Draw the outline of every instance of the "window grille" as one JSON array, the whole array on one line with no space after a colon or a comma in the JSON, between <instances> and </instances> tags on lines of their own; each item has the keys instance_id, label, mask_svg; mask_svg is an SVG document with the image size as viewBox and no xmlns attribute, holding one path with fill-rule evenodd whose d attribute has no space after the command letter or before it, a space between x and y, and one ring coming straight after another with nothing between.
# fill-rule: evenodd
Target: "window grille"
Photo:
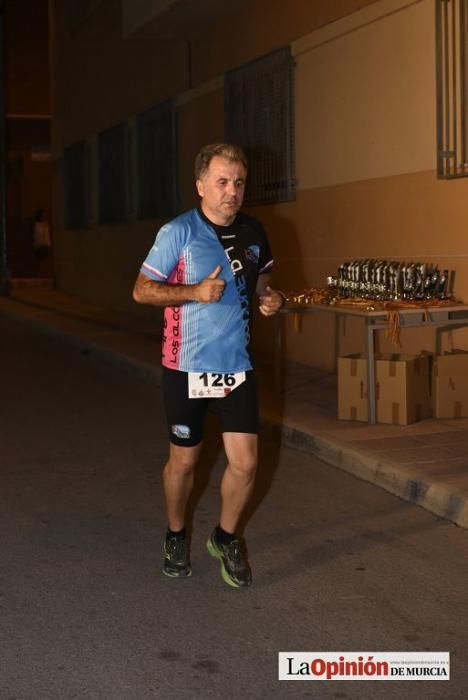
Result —
<instances>
[{"instance_id":1,"label":"window grille","mask_svg":"<svg viewBox=\"0 0 468 700\"><path fill-rule=\"evenodd\" d=\"M99 223L103 225L125 223L127 219L127 186L128 164L127 137L127 126L125 122L104 131L98 135L98 169L99 191Z\"/></svg>"},{"instance_id":2,"label":"window grille","mask_svg":"<svg viewBox=\"0 0 468 700\"><path fill-rule=\"evenodd\" d=\"M294 124L294 62L288 47L271 53L239 68L227 72L225 76L225 136L227 141L239 144L245 149L249 160L249 171L247 183L246 202L250 204L290 201L295 199Z\"/></svg>"},{"instance_id":3,"label":"window grille","mask_svg":"<svg viewBox=\"0 0 468 700\"><path fill-rule=\"evenodd\" d=\"M86 145L84 141L81 141L65 148L64 153L64 200L65 228L70 229L76 229L85 228L87 221L87 170Z\"/></svg>"},{"instance_id":4,"label":"window grille","mask_svg":"<svg viewBox=\"0 0 468 700\"><path fill-rule=\"evenodd\" d=\"M467 117L468 95L468 45L467 0L436 0L436 57L437 79L437 171L440 178L463 177L468 175L468 122Z\"/></svg>"},{"instance_id":5,"label":"window grille","mask_svg":"<svg viewBox=\"0 0 468 700\"><path fill-rule=\"evenodd\" d=\"M175 214L177 207L177 181L177 167L176 126L175 109L173 101L167 101L138 115L136 119L137 161L137 172L138 176L137 187L138 213L139 218L148 218L169 217Z\"/></svg>"}]
</instances>

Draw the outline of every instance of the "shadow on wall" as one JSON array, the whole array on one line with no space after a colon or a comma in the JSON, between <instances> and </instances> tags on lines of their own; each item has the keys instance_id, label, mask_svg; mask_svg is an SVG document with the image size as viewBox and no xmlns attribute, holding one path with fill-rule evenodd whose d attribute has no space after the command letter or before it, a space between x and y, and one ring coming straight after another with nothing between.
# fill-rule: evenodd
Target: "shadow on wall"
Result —
<instances>
[{"instance_id":1,"label":"shadow on wall","mask_svg":"<svg viewBox=\"0 0 468 700\"><path fill-rule=\"evenodd\" d=\"M301 248L296 224L277 210L289 205L283 204L266 208L260 207L248 211L263 224L267 234L275 261L272 276L272 286L286 292L297 289L302 289L307 285ZM255 353L266 357L271 356L276 345L278 329L278 320L274 318L265 318L257 310L258 305L254 300L253 328L252 339Z\"/></svg>"}]
</instances>

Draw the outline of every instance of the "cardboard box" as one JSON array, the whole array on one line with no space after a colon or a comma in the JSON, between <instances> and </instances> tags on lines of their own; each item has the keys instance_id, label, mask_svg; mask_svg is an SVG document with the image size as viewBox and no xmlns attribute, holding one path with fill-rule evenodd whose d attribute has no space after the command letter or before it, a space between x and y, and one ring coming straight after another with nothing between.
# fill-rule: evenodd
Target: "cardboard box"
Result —
<instances>
[{"instance_id":1,"label":"cardboard box","mask_svg":"<svg viewBox=\"0 0 468 700\"><path fill-rule=\"evenodd\" d=\"M458 418L468 416L468 352L463 350L455 350L450 353L434 356L432 370L432 389L433 415L437 418Z\"/></svg>"},{"instance_id":2,"label":"cardboard box","mask_svg":"<svg viewBox=\"0 0 468 700\"><path fill-rule=\"evenodd\" d=\"M418 421L431 415L430 375L430 359L428 353L419 356L395 354L393 355L376 355L376 422L405 425ZM361 355L353 355L338 358L338 419L368 421L367 359Z\"/></svg>"}]
</instances>

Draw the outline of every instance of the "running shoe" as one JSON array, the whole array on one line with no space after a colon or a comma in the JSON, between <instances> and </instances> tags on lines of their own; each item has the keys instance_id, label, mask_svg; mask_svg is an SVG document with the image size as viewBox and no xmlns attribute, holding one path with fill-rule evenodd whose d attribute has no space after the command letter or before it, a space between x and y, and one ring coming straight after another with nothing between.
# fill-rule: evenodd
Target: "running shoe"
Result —
<instances>
[{"instance_id":1,"label":"running shoe","mask_svg":"<svg viewBox=\"0 0 468 700\"><path fill-rule=\"evenodd\" d=\"M240 538L236 538L228 544L220 544L216 538L214 531L207 542L207 548L210 555L218 559L221 563L221 574L224 581L229 585L233 587L246 587L251 585L252 581L252 574L243 542Z\"/></svg>"},{"instance_id":2,"label":"running shoe","mask_svg":"<svg viewBox=\"0 0 468 700\"><path fill-rule=\"evenodd\" d=\"M187 538L166 537L164 545L164 559L162 571L165 576L172 577L189 577L192 573L192 569L190 564Z\"/></svg>"}]
</instances>

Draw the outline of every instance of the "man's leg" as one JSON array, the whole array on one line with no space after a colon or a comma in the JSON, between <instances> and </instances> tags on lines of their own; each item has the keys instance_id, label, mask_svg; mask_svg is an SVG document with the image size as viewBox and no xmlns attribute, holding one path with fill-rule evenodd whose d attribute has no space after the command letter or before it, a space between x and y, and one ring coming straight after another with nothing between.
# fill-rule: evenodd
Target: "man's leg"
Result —
<instances>
[{"instance_id":1,"label":"man's leg","mask_svg":"<svg viewBox=\"0 0 468 700\"><path fill-rule=\"evenodd\" d=\"M236 533L237 526L242 512L252 493L257 465L258 438L256 434L244 433L224 432L223 437L225 450L228 461L221 484L221 500L222 498L220 524L213 532L207 543L208 552L221 562L221 574L224 581L234 587L242 587L249 586L253 579L244 544Z\"/></svg>"},{"instance_id":2,"label":"man's leg","mask_svg":"<svg viewBox=\"0 0 468 700\"><path fill-rule=\"evenodd\" d=\"M201 444L189 447L183 447L170 443L170 449L169 458L163 472L163 481L168 525L171 531L179 531L183 529L185 525L185 513L187 504L192 490L194 478L194 470L200 454Z\"/></svg>"},{"instance_id":3,"label":"man's leg","mask_svg":"<svg viewBox=\"0 0 468 700\"><path fill-rule=\"evenodd\" d=\"M164 547L164 555L163 574L172 577L186 577L192 574L189 553L189 545L185 529L185 517L188 500L193 487L194 471L201 450L202 428L208 402L203 399L189 399L187 373L164 369L162 384L170 444L169 458L163 472L163 483L168 524Z\"/></svg>"},{"instance_id":4,"label":"man's leg","mask_svg":"<svg viewBox=\"0 0 468 700\"><path fill-rule=\"evenodd\" d=\"M222 501L220 521L221 528L229 533L235 534L241 514L251 495L253 489L258 459L258 438L257 434L225 432L223 436L224 447L228 463L225 470L221 485L221 497Z\"/></svg>"},{"instance_id":5,"label":"man's leg","mask_svg":"<svg viewBox=\"0 0 468 700\"><path fill-rule=\"evenodd\" d=\"M189 545L185 528L185 515L187 503L193 486L194 470L201 448L201 444L190 447L181 447L171 443L169 458L163 473L163 481L168 527L164 544L164 559L162 571L167 576L175 578L182 578L189 577L192 572L189 553Z\"/></svg>"}]
</instances>

